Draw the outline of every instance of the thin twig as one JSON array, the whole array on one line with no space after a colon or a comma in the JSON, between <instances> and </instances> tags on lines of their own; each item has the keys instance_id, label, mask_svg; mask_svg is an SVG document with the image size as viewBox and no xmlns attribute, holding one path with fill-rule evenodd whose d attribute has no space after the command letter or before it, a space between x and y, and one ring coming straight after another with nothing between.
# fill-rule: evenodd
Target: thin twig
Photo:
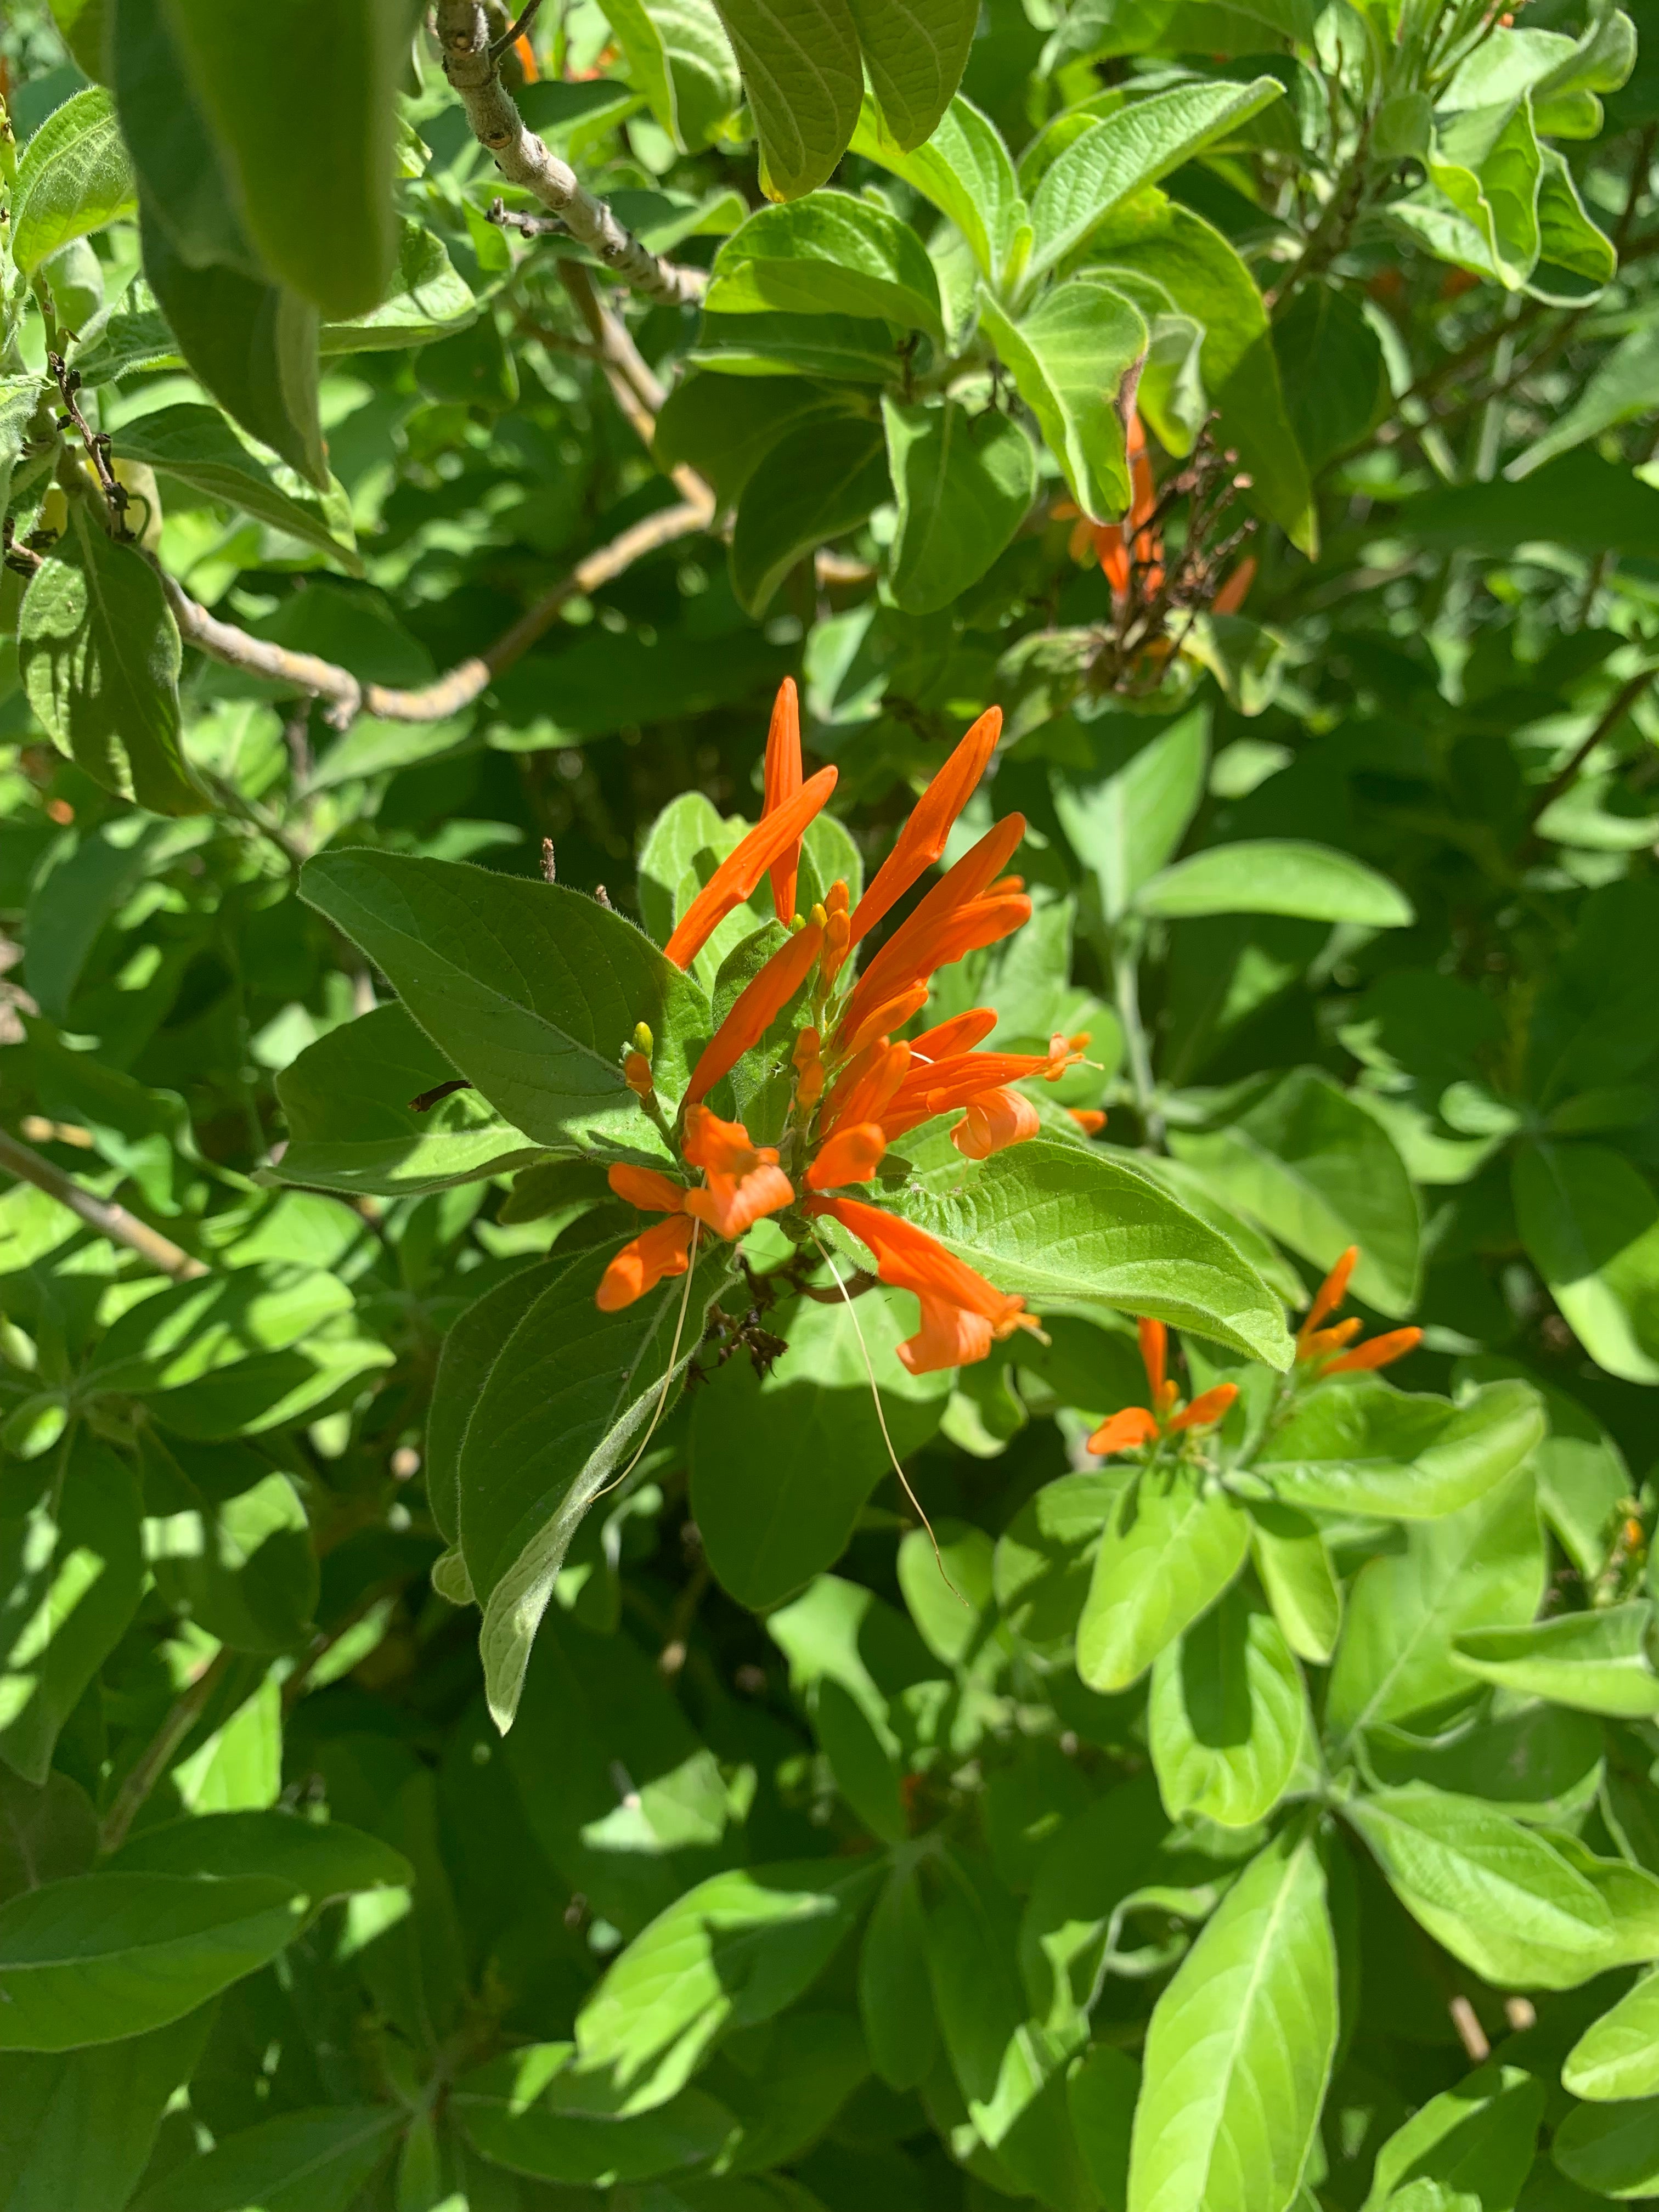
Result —
<instances>
[{"instance_id":1,"label":"thin twig","mask_svg":"<svg viewBox=\"0 0 1659 2212\"><path fill-rule=\"evenodd\" d=\"M33 1185L72 1211L84 1223L102 1236L132 1250L154 1267L180 1282L196 1279L209 1272L204 1264L116 1203L95 1196L46 1159L0 1130L0 1169Z\"/></svg>"},{"instance_id":2,"label":"thin twig","mask_svg":"<svg viewBox=\"0 0 1659 2212\"><path fill-rule=\"evenodd\" d=\"M1592 754L1618 725L1659 674L1659 668L1650 666L1628 678L1584 739L1581 742L1563 768L1551 780L1528 811L1528 847L1536 841L1536 825L1551 807L1573 783Z\"/></svg>"},{"instance_id":3,"label":"thin twig","mask_svg":"<svg viewBox=\"0 0 1659 2212\"><path fill-rule=\"evenodd\" d=\"M483 654L465 659L428 686L409 690L363 683L342 666L255 638L213 616L190 599L175 580L160 571L182 637L210 657L225 665L277 681L325 702L326 719L336 727L347 727L360 712L388 721L418 723L443 720L475 702L495 677L522 657L553 624L568 599L590 595L648 554L709 526L713 507L706 501L686 501L645 518L590 555L533 605Z\"/></svg>"},{"instance_id":4,"label":"thin twig","mask_svg":"<svg viewBox=\"0 0 1659 2212\"><path fill-rule=\"evenodd\" d=\"M121 1784L100 1829L100 1850L106 1855L116 1850L125 1838L132 1821L205 1709L235 1656L229 1646L222 1647L196 1680L188 1685L173 1703L155 1735Z\"/></svg>"},{"instance_id":5,"label":"thin twig","mask_svg":"<svg viewBox=\"0 0 1659 2212\"><path fill-rule=\"evenodd\" d=\"M526 33L535 20L543 0L528 0L528 3L515 21L489 48L490 59L496 61L516 44L517 40Z\"/></svg>"},{"instance_id":6,"label":"thin twig","mask_svg":"<svg viewBox=\"0 0 1659 2212\"><path fill-rule=\"evenodd\" d=\"M706 274L651 253L618 220L609 206L583 188L574 170L526 128L499 74L499 55L489 40L488 18L482 0L437 0L436 27L445 75L463 103L471 131L509 181L527 190L567 223L573 236L623 283L647 296L673 305L696 304L706 289Z\"/></svg>"}]
</instances>

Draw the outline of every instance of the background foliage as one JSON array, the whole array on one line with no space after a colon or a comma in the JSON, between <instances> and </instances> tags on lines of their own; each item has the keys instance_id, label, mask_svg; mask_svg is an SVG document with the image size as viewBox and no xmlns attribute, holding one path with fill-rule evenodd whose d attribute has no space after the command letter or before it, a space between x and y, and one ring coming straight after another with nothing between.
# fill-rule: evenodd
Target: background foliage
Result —
<instances>
[{"instance_id":1,"label":"background foliage","mask_svg":"<svg viewBox=\"0 0 1659 2212\"><path fill-rule=\"evenodd\" d=\"M501 58L541 152L491 162L477 56L451 64L398 0L255 10L181 0L14 0L0 38L9 116L0 246L0 2204L8 2212L806 2212L1030 2203L1064 2212L1559 2212L1659 2193L1659 1687L1650 1610L1659 1342L1659 343L1653 314L1659 46L1601 1L1536 0L1511 24L1464 0L569 1ZM1023 810L1032 923L945 978L927 1020L988 1004L1003 1047L1090 1031L1034 1142L980 1170L1006 1213L996 1254L1047 1322L953 1376L904 1374L905 1293L858 1301L889 1427L959 1596L892 1480L849 1310L790 1293L755 1317L788 1346L770 1369L731 1345L750 1293L726 1277L694 1382L560 1557L511 1731L491 1722L471 1587L571 1490L589 1385L646 1357L592 1324L596 1259L627 1227L544 1085L506 1108L489 1022L463 1006L546 932L597 991L630 915L661 940L757 795L765 714L784 674L800 678L809 753L841 771L821 876L872 862L969 717L1000 702L1006 740L964 828ZM1101 1419L1146 1396L1130 1316L1188 1302L1182 1389L1242 1386L1212 1449L1148 1472L1085 1449ZM1421 1326L1407 1364L1284 1390L1282 1327L1349 1244L1367 1327ZM523 998L553 1029L575 1017L540 967ZM1133 1192L1155 1231L1139 1257L1111 1244ZM1237 1292L1234 1328L1197 1271L1219 1249ZM959 1161L917 1206L949 1224ZM1031 1227L1042 1175L1072 1209ZM459 1067L480 1087L410 1109Z\"/></svg>"}]
</instances>

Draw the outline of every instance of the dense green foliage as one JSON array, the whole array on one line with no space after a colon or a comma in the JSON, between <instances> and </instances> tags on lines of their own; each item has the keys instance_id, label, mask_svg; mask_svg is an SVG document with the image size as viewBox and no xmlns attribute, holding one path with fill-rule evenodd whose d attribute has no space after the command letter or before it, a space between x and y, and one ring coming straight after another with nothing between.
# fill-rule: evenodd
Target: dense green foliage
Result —
<instances>
[{"instance_id":1,"label":"dense green foliage","mask_svg":"<svg viewBox=\"0 0 1659 2212\"><path fill-rule=\"evenodd\" d=\"M0 38L0 2212L1562 2212L1659 2194L1659 43L1605 1L1237 0L549 0L519 46L495 2L257 0L12 0ZM800 986L708 1097L784 1158L795 1199L628 1303L595 1304L645 1222L605 1170L684 1174L702 1050L755 976L857 898L964 729L999 707L1001 739L943 860L1018 810L1029 920L939 968L896 1035L988 1007L992 1053L1080 1052L1018 1085L1025 1138L981 1160L921 1113L856 1194L989 1279L1002 1334L957 1369L916 1358L919 1301L842 1218L807 1217L805 1020L835 1022L830 984ZM681 958L688 913L762 811L767 718L786 677L835 796L805 832L794 939L756 880ZM1307 1310L1352 1247L1352 1299ZM902 941L910 890L860 949Z\"/></svg>"}]
</instances>

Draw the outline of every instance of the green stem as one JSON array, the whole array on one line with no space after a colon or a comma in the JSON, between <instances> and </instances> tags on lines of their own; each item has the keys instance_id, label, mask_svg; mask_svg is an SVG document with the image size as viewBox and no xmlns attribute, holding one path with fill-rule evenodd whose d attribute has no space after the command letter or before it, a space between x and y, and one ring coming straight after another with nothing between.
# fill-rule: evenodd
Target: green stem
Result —
<instances>
[{"instance_id":1,"label":"green stem","mask_svg":"<svg viewBox=\"0 0 1659 2212\"><path fill-rule=\"evenodd\" d=\"M1139 994L1139 942L1121 929L1115 936L1111 959L1115 1006L1123 1030L1136 1107L1147 1142L1161 1149L1164 1139L1164 1121L1156 1104L1156 1088L1146 1035L1140 1012Z\"/></svg>"}]
</instances>

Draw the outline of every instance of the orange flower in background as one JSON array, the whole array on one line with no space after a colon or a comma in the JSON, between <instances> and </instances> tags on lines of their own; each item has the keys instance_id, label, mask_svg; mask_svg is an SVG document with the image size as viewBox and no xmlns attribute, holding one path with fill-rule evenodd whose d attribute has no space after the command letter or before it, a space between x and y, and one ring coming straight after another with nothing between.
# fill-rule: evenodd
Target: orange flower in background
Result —
<instances>
[{"instance_id":1,"label":"orange flower in background","mask_svg":"<svg viewBox=\"0 0 1659 2212\"><path fill-rule=\"evenodd\" d=\"M1164 1322L1144 1317L1138 1323L1138 1338L1152 1401L1151 1407L1131 1406L1111 1415L1088 1439L1088 1449L1096 1455L1109 1455L1152 1444L1170 1435L1212 1427L1222 1419L1238 1395L1237 1386L1228 1382L1216 1385L1182 1407L1177 1386L1166 1374L1168 1332Z\"/></svg>"},{"instance_id":2,"label":"orange flower in background","mask_svg":"<svg viewBox=\"0 0 1659 2212\"><path fill-rule=\"evenodd\" d=\"M1002 1293L925 1231L901 1218L860 1200L817 1197L807 1201L808 1213L830 1216L873 1254L881 1281L915 1294L922 1310L920 1332L897 1348L900 1359L913 1375L969 1364L987 1356L994 1341L1007 1338L1017 1328L1038 1328L1035 1316L1024 1313L1022 1297Z\"/></svg>"},{"instance_id":3,"label":"orange flower in background","mask_svg":"<svg viewBox=\"0 0 1659 2212\"><path fill-rule=\"evenodd\" d=\"M1363 1323L1354 1316L1328 1327L1322 1326L1342 1303L1361 1251L1358 1246L1349 1246L1339 1258L1316 1293L1296 1337L1296 1355L1298 1364L1319 1364L1322 1373L1375 1370L1404 1358L1422 1341L1421 1328L1409 1327L1390 1331L1347 1350L1362 1331Z\"/></svg>"},{"instance_id":4,"label":"orange flower in background","mask_svg":"<svg viewBox=\"0 0 1659 2212\"><path fill-rule=\"evenodd\" d=\"M1067 1108L1066 1112L1088 1138L1098 1135L1107 1124L1108 1115L1103 1109Z\"/></svg>"}]
</instances>

